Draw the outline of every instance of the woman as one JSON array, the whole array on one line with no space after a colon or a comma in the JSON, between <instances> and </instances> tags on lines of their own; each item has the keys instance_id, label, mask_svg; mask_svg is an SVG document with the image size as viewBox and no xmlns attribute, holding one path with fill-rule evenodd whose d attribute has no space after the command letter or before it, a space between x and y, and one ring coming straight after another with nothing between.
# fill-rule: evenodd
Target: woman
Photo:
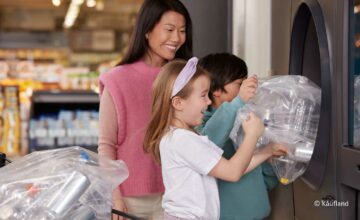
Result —
<instances>
[{"instance_id":1,"label":"woman","mask_svg":"<svg viewBox=\"0 0 360 220\"><path fill-rule=\"evenodd\" d=\"M152 84L162 66L169 61L178 58L189 59L192 55L192 26L189 14L183 4L178 0L145 0L140 10L129 48L124 58L118 66L100 76L100 86L101 94L99 115L100 113L99 145L98 154L115 160L120 159L127 164L129 171L129 178L113 192L113 208L127 212L136 216L148 219L159 219L162 213L161 204L161 198L164 191L160 166L156 164L149 154L143 153L143 142L145 129L149 120L151 104L151 92Z\"/></svg>"}]
</instances>

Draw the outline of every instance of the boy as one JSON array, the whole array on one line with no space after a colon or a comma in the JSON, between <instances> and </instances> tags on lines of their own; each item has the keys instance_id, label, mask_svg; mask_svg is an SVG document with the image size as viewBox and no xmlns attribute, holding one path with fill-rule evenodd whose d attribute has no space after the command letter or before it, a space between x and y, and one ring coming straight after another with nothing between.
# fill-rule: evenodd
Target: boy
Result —
<instances>
[{"instance_id":1,"label":"boy","mask_svg":"<svg viewBox=\"0 0 360 220\"><path fill-rule=\"evenodd\" d=\"M196 129L203 135L207 135L209 139L224 150L223 156L228 159L236 153L232 142L229 137L236 115L238 109L243 107L244 103L254 96L257 88L257 78L254 76L247 79L247 67L244 61L233 55L226 53L219 53L205 56L198 63L210 73L211 83L209 97L212 102L205 114L203 124ZM262 219L269 215L270 211L270 205L267 191L275 187L278 181L269 163L264 163L252 171L243 176L238 182L230 182L218 180L218 184L220 200L220 219L232 220L239 219L243 220Z\"/></svg>"}]
</instances>

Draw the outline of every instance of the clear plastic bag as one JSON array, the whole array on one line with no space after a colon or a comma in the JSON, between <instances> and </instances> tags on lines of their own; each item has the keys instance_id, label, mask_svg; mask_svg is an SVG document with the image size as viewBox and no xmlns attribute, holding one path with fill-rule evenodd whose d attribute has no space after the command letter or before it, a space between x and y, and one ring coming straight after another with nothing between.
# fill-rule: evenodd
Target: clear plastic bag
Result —
<instances>
[{"instance_id":1,"label":"clear plastic bag","mask_svg":"<svg viewBox=\"0 0 360 220\"><path fill-rule=\"evenodd\" d=\"M288 148L288 155L272 159L272 165L281 183L287 184L293 181L302 174L303 174L312 155L315 142L320 114L321 91L319 87L303 76L288 75L286 76L277 76L260 82L256 94L243 108L238 111L230 137L233 141L235 146L239 146L243 138L243 133L241 125L242 121L246 119L247 115L252 111L264 121L265 129L263 136L258 141L257 148L265 145L271 141L283 144Z\"/></svg>"},{"instance_id":2,"label":"clear plastic bag","mask_svg":"<svg viewBox=\"0 0 360 220\"><path fill-rule=\"evenodd\" d=\"M1 178L0 181L0 220L5 219L94 219L111 219L112 195L112 190L125 180L128 176L128 171L127 167L123 161L114 161L100 156L79 146L59 149L34 152L0 169Z\"/></svg>"}]
</instances>

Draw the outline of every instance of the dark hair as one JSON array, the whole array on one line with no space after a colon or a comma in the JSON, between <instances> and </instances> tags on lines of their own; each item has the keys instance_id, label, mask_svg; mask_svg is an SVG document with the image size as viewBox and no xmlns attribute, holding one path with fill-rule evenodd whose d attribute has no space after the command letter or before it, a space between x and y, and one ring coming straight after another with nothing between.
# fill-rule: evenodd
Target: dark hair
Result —
<instances>
[{"instance_id":1,"label":"dark hair","mask_svg":"<svg viewBox=\"0 0 360 220\"><path fill-rule=\"evenodd\" d=\"M170 11L174 11L184 16L185 20L186 30L186 38L185 42L177 51L174 58L178 58L189 59L192 55L192 22L189 14L187 10L183 4L178 0L145 0L142 6L138 15L135 27L132 34L130 44L128 49L123 59L118 65L127 64L132 63L138 60L145 54L149 47L148 42L145 35L152 30L159 21L164 13Z\"/></svg>"},{"instance_id":2,"label":"dark hair","mask_svg":"<svg viewBox=\"0 0 360 220\"><path fill-rule=\"evenodd\" d=\"M227 84L238 79L246 78L248 73L246 64L243 60L236 56L228 53L217 53L215 54L210 54L204 57L199 60L199 65L209 72L211 80L211 84L209 93L209 97L213 102L213 92L214 92L220 89L224 92L227 92L224 87Z\"/></svg>"}]
</instances>

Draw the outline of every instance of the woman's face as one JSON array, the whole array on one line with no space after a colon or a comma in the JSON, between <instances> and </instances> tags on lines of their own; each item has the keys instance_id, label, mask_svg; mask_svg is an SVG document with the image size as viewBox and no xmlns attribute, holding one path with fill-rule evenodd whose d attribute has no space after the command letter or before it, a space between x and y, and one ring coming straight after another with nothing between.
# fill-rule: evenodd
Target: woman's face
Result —
<instances>
[{"instance_id":1,"label":"woman's face","mask_svg":"<svg viewBox=\"0 0 360 220\"><path fill-rule=\"evenodd\" d=\"M160 20L154 27L151 31L146 34L146 37L148 41L149 48L148 55L145 59L149 59L151 64L157 66L161 66L170 60L174 59L176 51L184 44L186 37L186 25L184 16L174 11L166 11L162 16Z\"/></svg>"}]
</instances>

